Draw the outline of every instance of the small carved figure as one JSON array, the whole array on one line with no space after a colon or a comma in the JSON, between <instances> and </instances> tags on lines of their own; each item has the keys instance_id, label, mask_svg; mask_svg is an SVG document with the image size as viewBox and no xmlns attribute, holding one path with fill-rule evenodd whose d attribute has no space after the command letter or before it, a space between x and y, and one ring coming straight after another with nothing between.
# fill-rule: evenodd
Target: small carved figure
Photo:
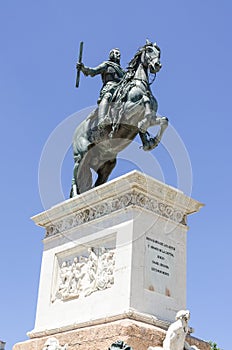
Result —
<instances>
[{"instance_id":1,"label":"small carved figure","mask_svg":"<svg viewBox=\"0 0 232 350\"><path fill-rule=\"evenodd\" d=\"M189 310L180 310L176 315L176 321L170 325L167 331L165 338L163 342L163 347L149 347L148 350L200 350L195 345L191 346L188 343L185 339L188 332L188 322L190 318L190 314Z\"/></svg>"},{"instance_id":2,"label":"small carved figure","mask_svg":"<svg viewBox=\"0 0 232 350\"><path fill-rule=\"evenodd\" d=\"M89 295L94 291L96 290L96 278L98 263L98 258L96 254L95 253L93 248L89 248L88 251L89 255L86 263L84 269L85 273L82 282L82 289L84 296L88 296Z\"/></svg>"},{"instance_id":3,"label":"small carved figure","mask_svg":"<svg viewBox=\"0 0 232 350\"><path fill-rule=\"evenodd\" d=\"M108 251L104 248L102 248L101 252L99 257L97 274L96 279L96 287L98 290L102 290L110 287L114 282L114 275L113 275L115 260L113 259L114 255L114 251Z\"/></svg>"},{"instance_id":4,"label":"small carved figure","mask_svg":"<svg viewBox=\"0 0 232 350\"><path fill-rule=\"evenodd\" d=\"M81 275L81 263L79 263L79 261L78 257L75 257L71 266L71 271L69 283L69 293L74 294L72 295L77 295L79 290L82 273Z\"/></svg>"},{"instance_id":5,"label":"small carved figure","mask_svg":"<svg viewBox=\"0 0 232 350\"><path fill-rule=\"evenodd\" d=\"M74 257L73 262L69 261L64 261L61 266L59 277L58 288L54 298L52 298L52 303L57 299L65 300L80 297L85 297L98 290L103 290L110 287L114 282L114 268L115 262L114 255L114 251L101 247L99 256L98 257L93 248L88 248L88 256Z\"/></svg>"},{"instance_id":6,"label":"small carved figure","mask_svg":"<svg viewBox=\"0 0 232 350\"><path fill-rule=\"evenodd\" d=\"M62 264L60 272L60 282L58 290L58 294L63 296L67 294L69 290L69 286L70 276L71 273L70 268L65 260Z\"/></svg>"},{"instance_id":7,"label":"small carved figure","mask_svg":"<svg viewBox=\"0 0 232 350\"><path fill-rule=\"evenodd\" d=\"M42 350L66 350L68 349L68 345L66 343L64 346L60 346L59 343L59 342L55 337L51 337L47 339Z\"/></svg>"}]
</instances>

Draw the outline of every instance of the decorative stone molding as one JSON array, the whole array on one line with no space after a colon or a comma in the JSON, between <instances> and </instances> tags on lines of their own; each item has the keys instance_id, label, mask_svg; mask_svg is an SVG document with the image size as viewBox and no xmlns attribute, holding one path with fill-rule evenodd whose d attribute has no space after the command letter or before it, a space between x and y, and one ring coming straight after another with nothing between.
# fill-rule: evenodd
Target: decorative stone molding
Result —
<instances>
[{"instance_id":1,"label":"decorative stone molding","mask_svg":"<svg viewBox=\"0 0 232 350\"><path fill-rule=\"evenodd\" d=\"M75 197L67 200L33 217L32 218L36 224L46 229L46 237L50 237L65 231L97 219L102 218L107 215L127 208L135 207L143 209L157 214L168 219L181 224L186 225L186 216L200 210L203 204L187 196L179 190L173 187L167 185L147 175L143 174L138 171L133 171Z\"/></svg>"},{"instance_id":2,"label":"decorative stone molding","mask_svg":"<svg viewBox=\"0 0 232 350\"><path fill-rule=\"evenodd\" d=\"M119 322L123 320L133 320L158 327L164 330L167 330L170 323L162 320L157 319L155 316L140 313L135 310L131 309L124 313L95 320L90 320L86 322L75 324L73 324L66 326L37 332L33 331L27 332L27 336L31 339L40 338L46 336L51 336L60 333L68 332L76 330L81 329L97 326L101 326L113 322Z\"/></svg>"},{"instance_id":3,"label":"decorative stone molding","mask_svg":"<svg viewBox=\"0 0 232 350\"><path fill-rule=\"evenodd\" d=\"M27 333L28 337L31 339L38 338L46 336L51 336L60 333L68 332L73 331L78 329L82 329L97 326L101 326L105 324L108 324L112 322L116 322L124 320L130 320L157 327L163 330L167 330L170 325L170 322L158 319L158 318L152 315L144 314L132 309L131 309L124 313L95 320L91 320L87 322L66 326L59 328L53 329L37 332L31 331ZM194 331L190 326L189 333L191 333Z\"/></svg>"},{"instance_id":4,"label":"decorative stone molding","mask_svg":"<svg viewBox=\"0 0 232 350\"><path fill-rule=\"evenodd\" d=\"M99 255L96 254L93 248L88 248L89 257L81 256L76 257L71 261L69 260L63 261L62 265L60 268L58 281L55 295L52 299L53 302L58 299L65 300L82 297L86 297L99 290L103 290L111 287L114 282L114 271L115 261L114 250L105 248L98 249L99 251Z\"/></svg>"},{"instance_id":5,"label":"decorative stone molding","mask_svg":"<svg viewBox=\"0 0 232 350\"><path fill-rule=\"evenodd\" d=\"M159 215L181 224L186 225L186 217L184 212L175 208L171 205L168 204L153 197L134 190L112 199L111 201L105 201L87 208L54 223L46 227L46 238L73 228L117 211L134 206L140 208L142 208Z\"/></svg>"}]
</instances>

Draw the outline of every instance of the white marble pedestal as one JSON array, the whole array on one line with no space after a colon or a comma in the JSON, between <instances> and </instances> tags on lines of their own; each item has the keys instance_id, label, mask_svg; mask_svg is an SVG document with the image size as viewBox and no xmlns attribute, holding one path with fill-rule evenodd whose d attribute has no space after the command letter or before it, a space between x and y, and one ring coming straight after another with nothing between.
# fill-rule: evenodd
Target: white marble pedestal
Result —
<instances>
[{"instance_id":1,"label":"white marble pedestal","mask_svg":"<svg viewBox=\"0 0 232 350\"><path fill-rule=\"evenodd\" d=\"M177 311L186 308L186 233L188 229L186 222L187 215L197 212L201 208L202 204L186 196L182 192L137 171L132 172L72 199L67 200L32 218L36 224L44 227L46 231L40 281L35 328L28 334L31 338L87 326L101 324L105 322L129 318L164 327L174 320Z\"/></svg>"},{"instance_id":2,"label":"white marble pedestal","mask_svg":"<svg viewBox=\"0 0 232 350\"><path fill-rule=\"evenodd\" d=\"M177 311L186 307L186 235L188 228L186 223L187 215L197 212L201 208L202 204L186 196L181 192L137 171L134 171L85 193L75 198L67 200L32 218L36 224L45 228L44 249L42 262L36 319L34 330L28 333L30 339L14 345L13 350L37 350L47 348L47 344L55 340L58 349L65 349L67 344L69 350L98 350L107 349L115 341L119 339L132 346L134 350L146 350L150 346L161 346L165 335L165 331L174 319ZM195 344L202 350L210 350L210 345L203 341L189 336L188 341L191 345Z\"/></svg>"}]
</instances>

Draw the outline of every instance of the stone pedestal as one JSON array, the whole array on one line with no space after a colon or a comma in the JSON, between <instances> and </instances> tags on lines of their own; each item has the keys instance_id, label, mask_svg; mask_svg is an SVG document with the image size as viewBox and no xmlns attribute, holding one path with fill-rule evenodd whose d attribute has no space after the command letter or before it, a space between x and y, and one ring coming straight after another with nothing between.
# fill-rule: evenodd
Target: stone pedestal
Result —
<instances>
[{"instance_id":1,"label":"stone pedestal","mask_svg":"<svg viewBox=\"0 0 232 350\"><path fill-rule=\"evenodd\" d=\"M71 349L89 348L92 341L95 348L107 349L114 340L121 339L136 349L146 349L150 345L161 345L164 331L175 319L175 315L178 310L186 308L186 251L187 215L197 212L201 208L202 204L186 196L181 192L137 171L132 172L72 199L67 200L32 218L36 224L44 227L46 231L40 281L35 328L28 334L31 340L22 344L17 344L14 349L19 350L30 344L30 349L41 349L47 336L56 336L61 344L68 343ZM131 329L137 329L136 333Z\"/></svg>"}]
</instances>

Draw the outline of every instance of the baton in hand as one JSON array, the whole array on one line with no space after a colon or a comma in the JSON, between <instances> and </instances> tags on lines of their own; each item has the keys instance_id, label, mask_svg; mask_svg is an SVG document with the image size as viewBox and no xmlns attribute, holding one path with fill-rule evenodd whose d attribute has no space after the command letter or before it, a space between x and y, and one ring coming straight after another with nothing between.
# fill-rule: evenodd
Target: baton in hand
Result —
<instances>
[{"instance_id":1,"label":"baton in hand","mask_svg":"<svg viewBox=\"0 0 232 350\"><path fill-rule=\"evenodd\" d=\"M81 40L80 44L79 55L78 63L82 63L82 59L83 47L83 43ZM79 86L80 76L80 68L77 69L76 82L76 88L80 87Z\"/></svg>"}]
</instances>

